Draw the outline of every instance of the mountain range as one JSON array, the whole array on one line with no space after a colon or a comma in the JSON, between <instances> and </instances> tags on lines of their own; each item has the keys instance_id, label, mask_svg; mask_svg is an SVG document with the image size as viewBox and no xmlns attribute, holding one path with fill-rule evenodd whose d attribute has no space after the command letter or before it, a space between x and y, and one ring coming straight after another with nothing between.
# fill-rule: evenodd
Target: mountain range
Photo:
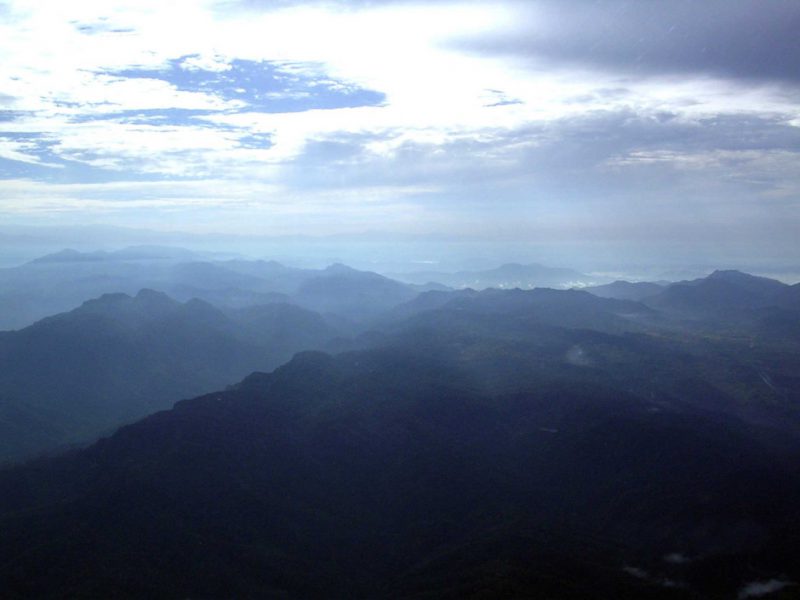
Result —
<instances>
[{"instance_id":1,"label":"mountain range","mask_svg":"<svg viewBox=\"0 0 800 600\"><path fill-rule=\"evenodd\" d=\"M420 286L401 283L375 273L360 271L338 264L322 269L304 269L288 267L272 261L257 261L237 259L221 260L207 259L188 250L146 246L129 248L114 252L96 252L84 253L68 250L45 256L18 267L0 269L0 329L19 329L45 317L76 308L86 301L111 291L134 295L142 288L159 290L180 301L198 298L224 308L239 308L278 302L286 302L320 312L335 311L339 316L358 321L373 317L376 313L414 297L419 290L444 289L441 285Z\"/></svg>"},{"instance_id":2,"label":"mountain range","mask_svg":"<svg viewBox=\"0 0 800 600\"><path fill-rule=\"evenodd\" d=\"M385 312L369 333L351 329L338 354L302 352L270 373L254 372L237 384L178 403L85 448L0 471L0 582L7 596L376 598L380 597L731 598L759 582L770 582L786 598L800 576L800 528L795 517L800 495L800 357L797 340L769 336L749 337L749 327L712 330L654 307L659 303L600 298L581 290L428 291ZM258 323L284 324L290 309L308 336L302 345L334 335L320 315L278 305L226 313L197 300L181 305L153 291L133 297L108 296L15 334L46 327L85 329L95 318L114 325L115 335L139 331L149 342L168 337L202 350L201 336L189 339L168 331L240 331L230 323L247 323L242 344L258 341ZM724 276L745 298L771 287L781 298L788 287L736 275ZM234 345L215 357L222 367ZM155 354L163 366L171 365L167 354ZM58 374L65 382L72 366Z\"/></svg>"},{"instance_id":3,"label":"mountain range","mask_svg":"<svg viewBox=\"0 0 800 600\"><path fill-rule=\"evenodd\" d=\"M285 362L297 351L323 347L327 341L340 335L340 331L318 314L289 304L273 304L223 312L201 300L179 303L162 293L144 289L135 296L111 293L87 302L75 310L44 319L18 331L0 332L0 460L22 459L69 444L90 441L124 423L171 406L176 401L234 383L254 370L269 370Z\"/></svg>"},{"instance_id":4,"label":"mountain range","mask_svg":"<svg viewBox=\"0 0 800 600\"><path fill-rule=\"evenodd\" d=\"M800 496L800 313L796 287L734 271L717 271L702 279L663 285L616 284L584 290L524 289L425 289L340 265L306 271L264 261L180 261L170 266L174 287L269 295L268 304L214 305L200 298L182 302L156 290L106 294L22 329L0 333L0 437L4 459L24 462L0 470L0 586L6 597L491 598L739 598L764 585L778 598L790 598L800 577L800 526L795 515Z\"/></svg>"}]
</instances>

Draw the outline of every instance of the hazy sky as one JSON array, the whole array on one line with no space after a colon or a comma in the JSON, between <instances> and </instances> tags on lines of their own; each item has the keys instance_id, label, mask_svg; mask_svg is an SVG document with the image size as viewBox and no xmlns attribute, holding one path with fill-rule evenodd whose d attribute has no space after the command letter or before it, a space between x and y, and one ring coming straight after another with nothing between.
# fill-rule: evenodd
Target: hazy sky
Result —
<instances>
[{"instance_id":1,"label":"hazy sky","mask_svg":"<svg viewBox=\"0 0 800 600\"><path fill-rule=\"evenodd\" d=\"M443 233L489 238L678 244L702 240L798 253L800 224L800 2L793 0L547 1L333 2L129 0L0 1L0 220L8 224L97 223L164 229L275 234L360 232Z\"/></svg>"}]
</instances>

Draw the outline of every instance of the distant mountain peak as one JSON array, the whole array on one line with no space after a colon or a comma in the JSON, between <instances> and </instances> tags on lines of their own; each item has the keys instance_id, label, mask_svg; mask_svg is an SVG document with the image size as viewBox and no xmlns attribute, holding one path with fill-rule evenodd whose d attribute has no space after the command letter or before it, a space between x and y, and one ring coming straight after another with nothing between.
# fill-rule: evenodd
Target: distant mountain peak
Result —
<instances>
[{"instance_id":1,"label":"distant mountain peak","mask_svg":"<svg viewBox=\"0 0 800 600\"><path fill-rule=\"evenodd\" d=\"M654 282L631 282L623 280L617 280L609 284L584 288L584 290L597 296L607 298L614 298L622 300L628 300L639 301L662 292L665 286Z\"/></svg>"},{"instance_id":2,"label":"distant mountain peak","mask_svg":"<svg viewBox=\"0 0 800 600\"><path fill-rule=\"evenodd\" d=\"M717 278L735 276L752 276L748 274L736 269L716 269L707 277L712 278Z\"/></svg>"},{"instance_id":3,"label":"distant mountain peak","mask_svg":"<svg viewBox=\"0 0 800 600\"><path fill-rule=\"evenodd\" d=\"M734 269L727 270L715 270L705 279L712 280L717 280L728 281L732 283L756 282L765 283L772 285L776 284L781 285L785 285L778 281L770 278L750 274Z\"/></svg>"},{"instance_id":4,"label":"distant mountain peak","mask_svg":"<svg viewBox=\"0 0 800 600\"><path fill-rule=\"evenodd\" d=\"M103 251L97 251L89 253L82 252L72 249L67 248L60 251L43 256L33 260L28 264L58 263L81 262L95 262L102 261L107 259L107 253Z\"/></svg>"},{"instance_id":5,"label":"distant mountain peak","mask_svg":"<svg viewBox=\"0 0 800 600\"><path fill-rule=\"evenodd\" d=\"M153 260L176 259L191 259L197 257L197 254L193 251L183 248L171 246L153 245L136 245L124 248L111 253L111 257L117 260L137 260L148 259Z\"/></svg>"},{"instance_id":6,"label":"distant mountain peak","mask_svg":"<svg viewBox=\"0 0 800 600\"><path fill-rule=\"evenodd\" d=\"M711 280L732 281L734 282L744 280L762 279L735 269L717 269L710 274L704 279Z\"/></svg>"},{"instance_id":7,"label":"distant mountain peak","mask_svg":"<svg viewBox=\"0 0 800 600\"><path fill-rule=\"evenodd\" d=\"M333 263L324 269L324 272L330 274L350 274L358 272L357 270L342 263Z\"/></svg>"},{"instance_id":8,"label":"distant mountain peak","mask_svg":"<svg viewBox=\"0 0 800 600\"><path fill-rule=\"evenodd\" d=\"M148 312L173 308L181 304L162 292L144 288L133 297L124 293L110 293L104 294L97 298L85 301L77 310L83 312L112 311L123 310L127 312L131 310Z\"/></svg>"},{"instance_id":9,"label":"distant mountain peak","mask_svg":"<svg viewBox=\"0 0 800 600\"><path fill-rule=\"evenodd\" d=\"M172 301L166 293L148 288L142 288L137 294L135 298L141 301L150 301L157 300L161 301L166 300Z\"/></svg>"},{"instance_id":10,"label":"distant mountain peak","mask_svg":"<svg viewBox=\"0 0 800 600\"><path fill-rule=\"evenodd\" d=\"M118 304L125 301L129 301L133 298L127 294L119 292L114 293L106 293L96 298L85 301L82 305L83 307L87 307L95 305L103 305L105 306Z\"/></svg>"},{"instance_id":11,"label":"distant mountain peak","mask_svg":"<svg viewBox=\"0 0 800 600\"><path fill-rule=\"evenodd\" d=\"M736 270L716 270L706 277L689 281L678 282L670 285L657 295L647 299L648 303L658 308L666 308L686 312L713 313L722 310L740 310L746 308L755 308L773 305L780 294L789 286L777 280L753 275Z\"/></svg>"}]
</instances>

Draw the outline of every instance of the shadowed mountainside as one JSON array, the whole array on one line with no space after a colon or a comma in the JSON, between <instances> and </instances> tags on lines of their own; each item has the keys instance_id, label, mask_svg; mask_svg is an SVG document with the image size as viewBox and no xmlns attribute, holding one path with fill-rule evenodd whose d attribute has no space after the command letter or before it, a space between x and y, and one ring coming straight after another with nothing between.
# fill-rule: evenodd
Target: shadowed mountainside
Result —
<instances>
[{"instance_id":1,"label":"shadowed mountainside","mask_svg":"<svg viewBox=\"0 0 800 600\"><path fill-rule=\"evenodd\" d=\"M731 598L750 581L798 578L800 475L796 466L800 451L800 382L784 374L798 372L798 355L780 341L757 347L698 334L639 331L653 311L637 303L596 298L586 292L454 292L450 301L399 316L367 349L340 354L302 353L271 374L255 373L233 388L188 400L124 429L86 450L0 473L0 582L11 597L48 594L135 597L376 597Z\"/></svg>"},{"instance_id":2,"label":"shadowed mountainside","mask_svg":"<svg viewBox=\"0 0 800 600\"><path fill-rule=\"evenodd\" d=\"M134 297L115 293L84 303L79 309L42 320L20 331L0 332L0 459L20 459L70 443L89 441L121 424L171 406L175 401L225 386L252 371L275 368L301 349L318 348L340 333L318 314L295 306L280 304L253 307L225 313L198 299L180 303L159 292L144 289Z\"/></svg>"}]
</instances>

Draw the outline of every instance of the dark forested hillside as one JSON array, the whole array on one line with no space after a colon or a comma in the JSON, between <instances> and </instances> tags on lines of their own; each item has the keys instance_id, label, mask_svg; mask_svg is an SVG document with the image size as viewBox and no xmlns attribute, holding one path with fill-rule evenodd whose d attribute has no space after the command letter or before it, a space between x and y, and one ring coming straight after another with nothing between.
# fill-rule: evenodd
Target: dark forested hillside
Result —
<instances>
[{"instance_id":1,"label":"dark forested hillside","mask_svg":"<svg viewBox=\"0 0 800 600\"><path fill-rule=\"evenodd\" d=\"M418 302L426 309L396 312L381 336L362 337L362 349L337 356L306 351L271 373L254 373L232 388L189 400L123 429L87 449L0 473L0 583L11 597L41 596L373 598L377 597L732 598L752 582L775 580L786 595L799 577L800 527L795 514L800 497L800 429L798 355L787 340L761 340L756 346L700 331L669 328L642 304L596 298L587 293L546 291L457 293L448 301Z\"/></svg>"}]
</instances>

